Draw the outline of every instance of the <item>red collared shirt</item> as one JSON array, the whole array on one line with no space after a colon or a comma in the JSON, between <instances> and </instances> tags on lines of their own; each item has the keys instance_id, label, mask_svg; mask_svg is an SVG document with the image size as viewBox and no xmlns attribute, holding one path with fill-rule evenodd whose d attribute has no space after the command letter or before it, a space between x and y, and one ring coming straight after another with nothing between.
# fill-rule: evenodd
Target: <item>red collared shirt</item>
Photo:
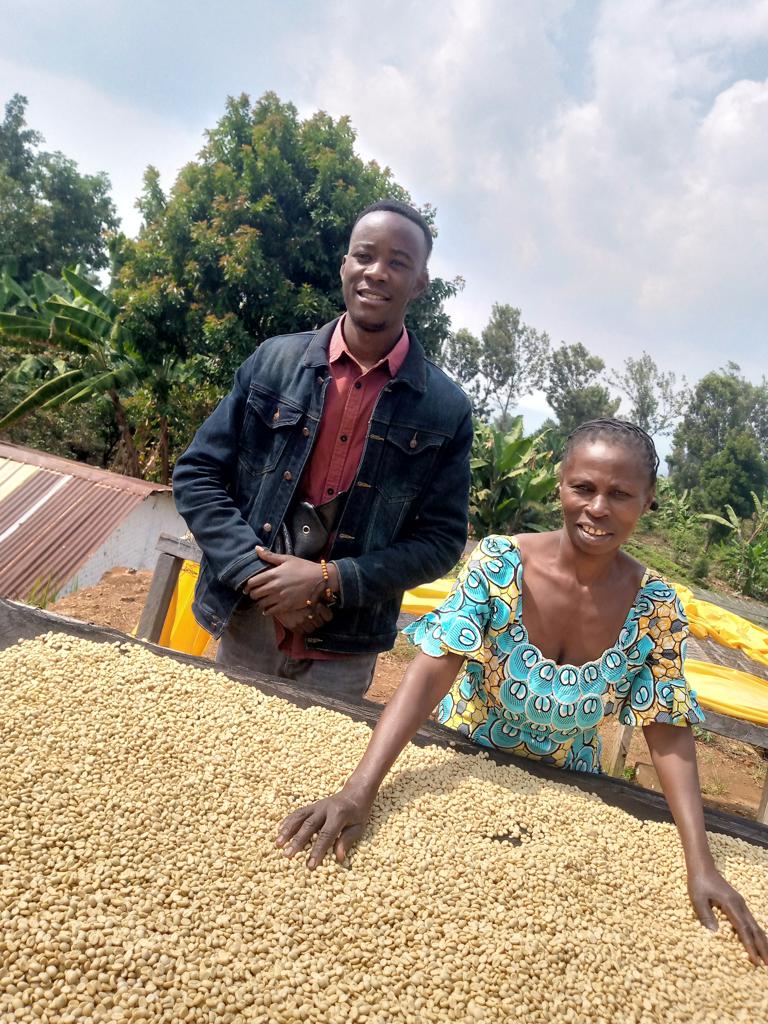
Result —
<instances>
[{"instance_id":1,"label":"red collared shirt","mask_svg":"<svg viewBox=\"0 0 768 1024\"><path fill-rule=\"evenodd\" d=\"M344 336L345 314L338 322L329 345L330 379L326 388L323 411L313 449L298 488L299 498L320 506L351 487L362 457L372 413L383 388L399 371L408 354L410 343L405 327L390 352L367 371L363 370L348 349ZM293 659L308 658L323 659L340 657L307 647L302 636L288 632L276 622L279 649Z\"/></svg>"}]
</instances>

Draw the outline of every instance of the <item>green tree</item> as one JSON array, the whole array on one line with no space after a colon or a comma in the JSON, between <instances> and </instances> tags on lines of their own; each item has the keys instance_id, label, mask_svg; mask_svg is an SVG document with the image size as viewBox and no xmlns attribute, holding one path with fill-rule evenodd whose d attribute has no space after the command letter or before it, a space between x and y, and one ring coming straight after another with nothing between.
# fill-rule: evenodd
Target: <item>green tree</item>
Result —
<instances>
[{"instance_id":1,"label":"green tree","mask_svg":"<svg viewBox=\"0 0 768 1024\"><path fill-rule=\"evenodd\" d=\"M768 419L765 414L768 392L766 381L756 386L742 377L736 364L730 362L724 370L707 374L695 386L687 411L674 433L672 453L668 459L671 480L678 491L690 489L698 507L711 511L722 508L728 501L741 515L749 499L749 490L761 491L768 451ZM707 486L706 496L700 495L697 488ZM724 473L720 483L716 480L717 473ZM715 469L710 468L716 458ZM734 487L732 494L725 492Z\"/></svg>"},{"instance_id":2,"label":"green tree","mask_svg":"<svg viewBox=\"0 0 768 1024\"><path fill-rule=\"evenodd\" d=\"M768 466L762 456L756 436L752 431L732 429L727 435L723 447L703 464L700 475L700 483L694 494L697 507L709 510L720 509L729 504L739 516L747 517L751 510L751 493L756 490L760 493L768 480Z\"/></svg>"},{"instance_id":3,"label":"green tree","mask_svg":"<svg viewBox=\"0 0 768 1024\"><path fill-rule=\"evenodd\" d=\"M292 103L282 103L274 93L266 93L253 107L247 95L228 99L225 114L209 133L199 157L182 169L167 198L161 191L155 169L148 168L139 205L144 218L138 240L124 244L116 294L139 348L157 361L164 356L209 356L221 388L227 385L234 368L263 340L272 335L312 328L333 318L342 307L339 269L354 218L365 205L387 196L409 201L408 194L376 162L365 162L354 152L355 133L347 117L336 121L321 111L302 121ZM441 303L462 284L438 279L409 312L408 325L418 332L429 354L437 355L449 328ZM427 206L424 216L433 221L435 212Z\"/></svg>"},{"instance_id":4,"label":"green tree","mask_svg":"<svg viewBox=\"0 0 768 1024\"><path fill-rule=\"evenodd\" d=\"M71 421L73 407L92 406L91 416L80 415L81 432L111 411L114 430L101 431L114 436L109 446L114 468L134 476L156 477L168 484L173 454L188 443L192 428L210 412L218 397L211 384L210 364L202 355L185 361L171 355L154 362L139 351L129 330L123 325L121 311L111 299L76 272L65 269L62 282L38 273L29 294L5 275L0 276L0 307L4 296L14 300L13 308L0 313L0 351L14 348L28 354L8 369L0 383L0 431L15 426L32 414L59 409ZM44 436L34 445L50 450Z\"/></svg>"},{"instance_id":5,"label":"green tree","mask_svg":"<svg viewBox=\"0 0 768 1024\"><path fill-rule=\"evenodd\" d=\"M486 421L495 415L497 422L505 425L509 423L512 410L520 398L543 386L545 380L549 342L549 336L524 323L519 309L509 304L493 304L490 318L479 339L466 329L461 329L450 339L446 348L444 361L446 368L465 389L472 400L475 414Z\"/></svg>"},{"instance_id":6,"label":"green tree","mask_svg":"<svg viewBox=\"0 0 768 1024\"><path fill-rule=\"evenodd\" d=\"M565 437L581 423L594 418L614 416L620 404L620 400L611 397L600 377L606 366L601 358L592 354L580 343L569 345L563 344L552 352L549 362L545 394L548 403L557 416L557 432Z\"/></svg>"},{"instance_id":7,"label":"green tree","mask_svg":"<svg viewBox=\"0 0 768 1024\"><path fill-rule=\"evenodd\" d=\"M677 387L675 374L660 371L654 360L644 351L638 359L628 357L625 361L623 373L612 374L611 383L630 400L629 419L651 435L664 435L671 431L673 422L682 416L690 400L690 392L683 377L681 385Z\"/></svg>"},{"instance_id":8,"label":"green tree","mask_svg":"<svg viewBox=\"0 0 768 1024\"><path fill-rule=\"evenodd\" d=\"M118 225L115 209L109 195L110 183L106 174L84 175L79 172L76 163L59 152L41 151L42 135L26 126L25 115L27 99L16 93L6 105L4 118L0 125L0 264L7 264L23 286L29 285L36 270L58 275L66 265L80 263L90 270L98 270L107 266L107 237Z\"/></svg>"},{"instance_id":9,"label":"green tree","mask_svg":"<svg viewBox=\"0 0 768 1024\"><path fill-rule=\"evenodd\" d=\"M466 328L462 328L450 334L443 348L441 362L442 366L454 379L461 387L468 387L478 376L480 372L480 362L482 351L482 345L479 339Z\"/></svg>"}]
</instances>

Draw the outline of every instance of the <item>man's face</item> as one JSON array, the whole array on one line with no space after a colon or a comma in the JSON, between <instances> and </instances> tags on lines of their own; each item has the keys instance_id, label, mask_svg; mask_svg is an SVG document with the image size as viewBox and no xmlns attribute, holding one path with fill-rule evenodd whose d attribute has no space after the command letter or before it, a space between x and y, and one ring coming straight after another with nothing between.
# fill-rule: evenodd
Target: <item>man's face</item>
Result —
<instances>
[{"instance_id":1,"label":"man's face","mask_svg":"<svg viewBox=\"0 0 768 1024\"><path fill-rule=\"evenodd\" d=\"M396 331L402 324L407 305L425 290L428 282L426 266L426 241L419 226L400 214L388 211L375 211L361 219L352 231L348 253L344 256L341 267L342 292L348 315L357 328L366 332Z\"/></svg>"}]
</instances>

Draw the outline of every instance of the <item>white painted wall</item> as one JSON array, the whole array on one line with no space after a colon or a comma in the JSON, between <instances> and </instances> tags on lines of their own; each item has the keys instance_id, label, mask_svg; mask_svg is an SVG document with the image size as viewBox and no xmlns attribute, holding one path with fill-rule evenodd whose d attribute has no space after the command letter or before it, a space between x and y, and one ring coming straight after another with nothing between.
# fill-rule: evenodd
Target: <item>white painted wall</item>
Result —
<instances>
[{"instance_id":1,"label":"white painted wall","mask_svg":"<svg viewBox=\"0 0 768 1024\"><path fill-rule=\"evenodd\" d=\"M106 571L116 567L123 567L139 569L154 569L158 555L156 545L161 532L183 537L187 530L186 524L176 510L170 492L160 492L144 499L115 529L103 544L64 586L57 596L61 597L75 590L90 586L98 582Z\"/></svg>"}]
</instances>

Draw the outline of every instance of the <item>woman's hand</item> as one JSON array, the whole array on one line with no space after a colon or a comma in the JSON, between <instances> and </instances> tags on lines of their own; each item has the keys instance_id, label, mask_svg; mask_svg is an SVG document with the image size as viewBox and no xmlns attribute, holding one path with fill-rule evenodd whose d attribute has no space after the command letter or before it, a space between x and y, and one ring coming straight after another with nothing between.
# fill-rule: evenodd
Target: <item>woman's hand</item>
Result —
<instances>
[{"instance_id":1,"label":"woman's hand","mask_svg":"<svg viewBox=\"0 0 768 1024\"><path fill-rule=\"evenodd\" d=\"M264 613L280 618L283 614L309 608L308 601L315 603L324 587L320 566L314 562L294 556L275 554L261 547L256 547L258 558L274 567L262 571L247 580L243 587L244 592L255 601Z\"/></svg>"},{"instance_id":2,"label":"woman's hand","mask_svg":"<svg viewBox=\"0 0 768 1024\"><path fill-rule=\"evenodd\" d=\"M342 862L352 847L360 838L370 815L372 799L345 787L332 796L298 809L284 819L279 828L276 845L283 848L283 856L292 857L308 845L312 838L316 836L307 861L309 869L314 869L322 860L332 845L337 861Z\"/></svg>"},{"instance_id":3,"label":"woman's hand","mask_svg":"<svg viewBox=\"0 0 768 1024\"><path fill-rule=\"evenodd\" d=\"M742 897L713 866L693 872L688 873L688 889L690 900L699 919L703 925L713 931L718 930L718 923L712 909L715 905L726 915L746 950L752 963L758 966L764 964L768 966L768 937L755 920Z\"/></svg>"}]
</instances>

